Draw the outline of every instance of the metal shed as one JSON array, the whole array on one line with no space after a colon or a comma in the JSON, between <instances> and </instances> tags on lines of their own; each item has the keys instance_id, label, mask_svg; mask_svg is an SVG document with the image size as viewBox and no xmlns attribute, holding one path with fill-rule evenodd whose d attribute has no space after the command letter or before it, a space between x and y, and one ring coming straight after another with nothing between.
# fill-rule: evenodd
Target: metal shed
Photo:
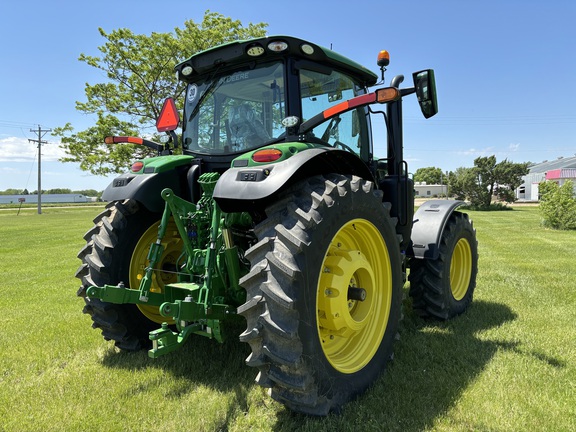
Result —
<instances>
[{"instance_id":1,"label":"metal shed","mask_svg":"<svg viewBox=\"0 0 576 432\"><path fill-rule=\"evenodd\" d=\"M544 161L529 167L529 173L523 177L525 183L516 190L516 195L519 200L534 201L539 201L539 183L548 180L552 180L556 181L561 185L567 180L572 180L575 185L575 194L576 192L576 156L572 157L561 157L552 161Z\"/></svg>"}]
</instances>

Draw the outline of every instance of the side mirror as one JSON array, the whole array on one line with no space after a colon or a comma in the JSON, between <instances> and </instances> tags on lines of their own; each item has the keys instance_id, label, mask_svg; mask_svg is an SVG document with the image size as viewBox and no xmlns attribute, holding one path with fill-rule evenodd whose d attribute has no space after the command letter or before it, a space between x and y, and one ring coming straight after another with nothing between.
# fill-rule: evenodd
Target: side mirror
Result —
<instances>
[{"instance_id":1,"label":"side mirror","mask_svg":"<svg viewBox=\"0 0 576 432\"><path fill-rule=\"evenodd\" d=\"M413 73L414 86L416 90L417 99L424 117L429 118L433 116L438 112L438 108L436 90L434 71L429 69Z\"/></svg>"}]
</instances>

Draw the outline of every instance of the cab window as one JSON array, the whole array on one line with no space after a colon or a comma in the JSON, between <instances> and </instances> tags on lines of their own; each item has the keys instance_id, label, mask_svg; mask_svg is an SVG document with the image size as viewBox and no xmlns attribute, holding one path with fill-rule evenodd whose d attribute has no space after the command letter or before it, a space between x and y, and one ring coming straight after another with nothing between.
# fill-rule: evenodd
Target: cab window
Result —
<instances>
[{"instance_id":1,"label":"cab window","mask_svg":"<svg viewBox=\"0 0 576 432\"><path fill-rule=\"evenodd\" d=\"M349 77L337 71L333 71L329 74L324 74L316 71L300 69L301 106L303 121L307 120L326 109L366 92ZM312 130L313 137L322 141L334 147L346 149L360 155L362 149L368 149L368 142L367 111L364 106L337 116L321 124Z\"/></svg>"}]
</instances>

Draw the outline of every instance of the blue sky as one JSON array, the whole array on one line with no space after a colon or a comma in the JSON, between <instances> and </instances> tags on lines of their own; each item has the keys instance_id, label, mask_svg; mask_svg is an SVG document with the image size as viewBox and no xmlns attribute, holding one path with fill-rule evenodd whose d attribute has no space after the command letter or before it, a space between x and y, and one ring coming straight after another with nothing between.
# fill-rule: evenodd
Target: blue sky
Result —
<instances>
[{"instance_id":1,"label":"blue sky","mask_svg":"<svg viewBox=\"0 0 576 432\"><path fill-rule=\"evenodd\" d=\"M412 72L426 68L435 68L439 98L439 115L424 121L413 97L405 100L405 155L411 173L422 167L437 166L446 171L462 166L472 166L475 157L495 154L499 161L506 158L514 162L537 162L575 155L576 151L576 6L575 0L425 1L312 1L291 0L287 2L222 0L172 0L168 2L123 0L90 2L70 1L22 1L4 0L0 6L0 190L11 188L35 190L37 186L36 146L27 141L37 137L29 129L58 127L70 121L77 131L90 127L94 119L75 111L75 101L85 101L84 85L105 81L102 73L77 60L80 53L96 55L104 40L98 33L98 26L107 31L124 27L137 33L170 32L189 18L199 22L207 9L249 23L268 22L268 35L285 34L303 38L333 49L377 72L376 55L382 48L392 55L386 82L396 74L405 74L407 86ZM42 153L42 188L104 189L110 180L83 172L74 164L57 162L62 155L57 138L48 135ZM385 156L383 136L377 129L376 154Z\"/></svg>"}]
</instances>

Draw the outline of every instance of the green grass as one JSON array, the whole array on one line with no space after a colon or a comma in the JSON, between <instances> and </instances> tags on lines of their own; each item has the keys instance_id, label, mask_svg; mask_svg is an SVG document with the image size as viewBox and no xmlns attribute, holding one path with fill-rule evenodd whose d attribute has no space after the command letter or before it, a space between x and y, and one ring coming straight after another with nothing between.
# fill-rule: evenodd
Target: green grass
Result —
<instances>
[{"instance_id":1,"label":"green grass","mask_svg":"<svg viewBox=\"0 0 576 432\"><path fill-rule=\"evenodd\" d=\"M130 354L118 352L92 328L89 317L81 313L84 301L74 296L79 282L73 276L79 263L75 254L84 244L82 236L99 210L94 208L46 209L41 216L32 210L0 212L0 431L134 431L153 430L176 431L378 431L382 430L413 431L429 430L448 431L576 431L576 233L542 229L537 208L519 208L506 212L470 212L478 232L480 259L476 298L469 312L447 324L424 321L412 314L408 299L393 362L368 392L347 406L341 414L318 419L293 414L269 398L264 390L254 384L255 371L243 365L250 348L234 339L223 345L195 336L180 352L152 361L145 352Z\"/></svg>"}]
</instances>

